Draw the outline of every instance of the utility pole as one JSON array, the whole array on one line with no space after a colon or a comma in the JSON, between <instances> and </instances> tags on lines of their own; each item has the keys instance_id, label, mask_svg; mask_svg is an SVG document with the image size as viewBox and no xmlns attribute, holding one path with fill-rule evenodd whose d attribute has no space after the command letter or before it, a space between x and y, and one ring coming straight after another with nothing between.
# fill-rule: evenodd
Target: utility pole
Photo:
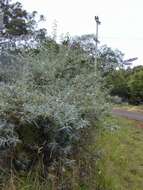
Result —
<instances>
[{"instance_id":1,"label":"utility pole","mask_svg":"<svg viewBox=\"0 0 143 190\"><path fill-rule=\"evenodd\" d=\"M99 29L98 31L99 25L102 23L99 21L99 17L97 16L95 16L96 26L96 36L95 40L96 44L95 46L96 50L96 55L97 53L99 40L98 39L98 35Z\"/></svg>"},{"instance_id":2,"label":"utility pole","mask_svg":"<svg viewBox=\"0 0 143 190\"><path fill-rule=\"evenodd\" d=\"M4 16L2 8L0 6L0 34L2 32L3 28L3 20Z\"/></svg>"},{"instance_id":3,"label":"utility pole","mask_svg":"<svg viewBox=\"0 0 143 190\"><path fill-rule=\"evenodd\" d=\"M97 71L97 57L98 45L99 41L98 39L98 35L99 29L98 31L99 25L102 23L99 21L99 17L97 16L95 16L96 26L96 32L95 45L95 71Z\"/></svg>"}]
</instances>

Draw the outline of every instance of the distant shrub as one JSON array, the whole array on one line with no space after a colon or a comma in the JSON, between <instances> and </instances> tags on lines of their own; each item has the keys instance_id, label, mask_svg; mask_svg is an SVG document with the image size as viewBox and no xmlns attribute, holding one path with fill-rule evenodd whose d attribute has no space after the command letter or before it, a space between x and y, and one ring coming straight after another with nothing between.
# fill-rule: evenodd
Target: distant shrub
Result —
<instances>
[{"instance_id":1,"label":"distant shrub","mask_svg":"<svg viewBox=\"0 0 143 190\"><path fill-rule=\"evenodd\" d=\"M117 96L112 96L111 100L112 100L113 103L117 104L121 104L123 102L121 97Z\"/></svg>"}]
</instances>

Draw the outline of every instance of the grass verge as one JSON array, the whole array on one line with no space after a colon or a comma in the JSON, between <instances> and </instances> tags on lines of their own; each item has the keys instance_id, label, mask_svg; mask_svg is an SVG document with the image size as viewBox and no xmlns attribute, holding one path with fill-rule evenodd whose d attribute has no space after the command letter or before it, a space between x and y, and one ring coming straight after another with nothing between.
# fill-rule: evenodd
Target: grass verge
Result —
<instances>
[{"instance_id":1,"label":"grass verge","mask_svg":"<svg viewBox=\"0 0 143 190\"><path fill-rule=\"evenodd\" d=\"M107 118L106 123L111 122L121 127L117 130L109 131L106 130L101 133L96 144L97 144L97 149L101 151L101 159L98 161L97 166L98 170L96 178L97 180L97 185L98 189L103 190L128 190L126 189L135 190L142 190L143 188L143 135L143 131L142 124L138 122L129 120L122 118Z\"/></svg>"}]
</instances>

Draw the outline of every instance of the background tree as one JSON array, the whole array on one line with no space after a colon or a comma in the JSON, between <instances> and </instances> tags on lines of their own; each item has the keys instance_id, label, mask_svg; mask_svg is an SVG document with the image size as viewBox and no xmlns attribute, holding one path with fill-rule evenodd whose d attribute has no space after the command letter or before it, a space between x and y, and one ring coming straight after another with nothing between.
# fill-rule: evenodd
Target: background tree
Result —
<instances>
[{"instance_id":1,"label":"background tree","mask_svg":"<svg viewBox=\"0 0 143 190\"><path fill-rule=\"evenodd\" d=\"M66 44L68 43L69 46L76 49L82 49L82 51L86 52L88 56L93 64L95 63L95 58L97 55L97 67L99 71L100 71L102 76L107 77L105 76L114 71L118 68L122 68L123 66L124 61L123 60L124 54L120 51L117 49L114 50L109 47L105 45L99 47L98 52L96 52L96 47L95 49L96 40L95 42L96 36L93 34L89 34L87 35L77 36L71 39L69 38L66 39L68 40L63 41L65 45Z\"/></svg>"},{"instance_id":2,"label":"background tree","mask_svg":"<svg viewBox=\"0 0 143 190\"><path fill-rule=\"evenodd\" d=\"M0 3L1 10L3 11L3 21L4 27L2 33L4 35L10 35L17 36L31 34L35 28L36 23L35 18L37 12L35 11L31 12L33 13L28 13L27 11L23 9L21 4L20 2L12 3L11 4L11 0L2 0Z\"/></svg>"},{"instance_id":3,"label":"background tree","mask_svg":"<svg viewBox=\"0 0 143 190\"><path fill-rule=\"evenodd\" d=\"M130 97L129 101L134 104L139 104L143 103L143 68L142 70L140 66L140 70L139 67L134 69L133 68L134 72L130 77L128 81L128 84L130 92Z\"/></svg>"},{"instance_id":4,"label":"background tree","mask_svg":"<svg viewBox=\"0 0 143 190\"><path fill-rule=\"evenodd\" d=\"M0 81L2 81L6 82L11 76L11 74L16 76L16 71L19 67L19 61L16 60L18 53L25 52L30 52L36 51L38 45L43 41L46 39L46 29L43 28L39 30L37 26L39 21L40 21L44 20L44 18L42 14L40 17L38 22L36 17L37 11L34 11L30 13L23 9L22 4L19 2L14 3L10 0L1 0L0 2L0 6L1 10L0 15L1 28L0 33L1 31L0 40L0 63L1 61L0 68ZM5 75L6 73L7 77L6 79Z\"/></svg>"},{"instance_id":5,"label":"background tree","mask_svg":"<svg viewBox=\"0 0 143 190\"><path fill-rule=\"evenodd\" d=\"M114 71L109 73L106 77L106 88L110 88L110 92L111 96L118 96L122 98L122 100L127 101L132 104L141 104L143 101L143 66L137 66L137 67L125 69L123 68L118 70L114 70Z\"/></svg>"},{"instance_id":6,"label":"background tree","mask_svg":"<svg viewBox=\"0 0 143 190\"><path fill-rule=\"evenodd\" d=\"M98 60L97 64L98 64L97 66L98 68L101 72L102 76L106 77L109 73L110 74L118 68L122 68L123 66L123 60L124 54L120 51L117 49L114 50L109 47L105 45L104 45L100 47L98 51Z\"/></svg>"},{"instance_id":7,"label":"background tree","mask_svg":"<svg viewBox=\"0 0 143 190\"><path fill-rule=\"evenodd\" d=\"M117 96L121 97L124 101L127 101L129 98L129 89L127 81L128 81L128 74L126 70L122 69L118 70L115 70L107 75L106 80L106 87L109 88L110 88L110 92L111 96Z\"/></svg>"}]
</instances>

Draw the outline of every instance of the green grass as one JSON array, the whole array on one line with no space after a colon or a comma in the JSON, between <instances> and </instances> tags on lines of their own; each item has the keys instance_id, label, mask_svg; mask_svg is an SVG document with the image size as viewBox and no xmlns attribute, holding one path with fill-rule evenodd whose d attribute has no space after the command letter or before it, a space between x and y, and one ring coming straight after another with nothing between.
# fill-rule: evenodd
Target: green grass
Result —
<instances>
[{"instance_id":1,"label":"green grass","mask_svg":"<svg viewBox=\"0 0 143 190\"><path fill-rule=\"evenodd\" d=\"M113 131L105 131L101 133L98 139L97 143L97 147L101 152L101 158L97 164L98 170L97 177L97 183L98 189L103 190L143 190L143 128L138 127L141 123L121 118L113 119L107 119L107 123L111 122L112 123L120 126L119 130Z\"/></svg>"}]
</instances>

